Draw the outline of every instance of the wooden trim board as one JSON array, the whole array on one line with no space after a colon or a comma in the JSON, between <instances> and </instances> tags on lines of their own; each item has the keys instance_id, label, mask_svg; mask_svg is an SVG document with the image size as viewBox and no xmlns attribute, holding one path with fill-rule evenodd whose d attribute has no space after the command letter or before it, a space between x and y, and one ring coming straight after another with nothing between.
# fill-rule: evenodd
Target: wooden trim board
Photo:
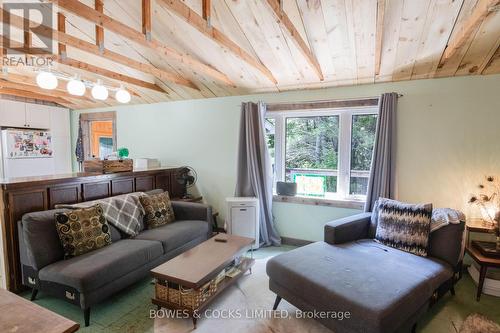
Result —
<instances>
[{"instance_id":1,"label":"wooden trim board","mask_svg":"<svg viewBox=\"0 0 500 333\"><path fill-rule=\"evenodd\" d=\"M369 98L365 99L340 100L320 101L305 102L287 103L275 103L267 104L267 111L273 112L276 111L293 111L297 110L318 109L338 108L359 107L374 106L378 105L379 98Z\"/></svg>"}]
</instances>

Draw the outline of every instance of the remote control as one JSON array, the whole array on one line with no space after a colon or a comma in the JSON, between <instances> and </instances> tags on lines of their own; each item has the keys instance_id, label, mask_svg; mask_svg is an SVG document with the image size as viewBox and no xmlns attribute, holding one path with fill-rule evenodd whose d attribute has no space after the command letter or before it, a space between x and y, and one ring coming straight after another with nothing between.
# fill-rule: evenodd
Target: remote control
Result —
<instances>
[{"instance_id":1,"label":"remote control","mask_svg":"<svg viewBox=\"0 0 500 333\"><path fill-rule=\"evenodd\" d=\"M225 238L215 238L214 240L217 242L225 242L223 243L227 242L227 239Z\"/></svg>"}]
</instances>

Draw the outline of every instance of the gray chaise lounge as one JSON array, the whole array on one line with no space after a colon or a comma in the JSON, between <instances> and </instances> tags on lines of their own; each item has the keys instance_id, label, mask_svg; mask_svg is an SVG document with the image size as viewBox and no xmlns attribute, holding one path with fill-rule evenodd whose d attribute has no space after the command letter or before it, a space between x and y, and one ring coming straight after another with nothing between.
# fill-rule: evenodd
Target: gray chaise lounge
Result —
<instances>
[{"instance_id":1,"label":"gray chaise lounge","mask_svg":"<svg viewBox=\"0 0 500 333\"><path fill-rule=\"evenodd\" d=\"M431 233L429 251L429 256L425 258L382 245L373 241L374 225L370 226L371 213L364 213L325 224L324 242L317 242L288 252L273 258L267 263L267 273L270 277L269 288L278 295L273 309L276 309L282 297L303 311L350 311L350 318L341 320L333 319L317 319L324 325L332 329L337 333L352 332L380 333L407 332L414 330L418 319L436 299L448 291L454 292L455 277L460 265L464 223L448 225Z\"/></svg>"},{"instance_id":2,"label":"gray chaise lounge","mask_svg":"<svg viewBox=\"0 0 500 333\"><path fill-rule=\"evenodd\" d=\"M146 277L151 269L206 240L212 235L212 215L210 207L202 204L182 202L172 202L176 221L161 227L143 231L133 239L126 238L111 224L112 245L63 261L63 250L55 227L54 216L55 212L63 210L50 210L25 214L19 224L19 234L23 284L33 289L32 300L34 300L39 290L79 306L84 310L85 327L89 325L90 307L104 300L113 294Z\"/></svg>"}]
</instances>

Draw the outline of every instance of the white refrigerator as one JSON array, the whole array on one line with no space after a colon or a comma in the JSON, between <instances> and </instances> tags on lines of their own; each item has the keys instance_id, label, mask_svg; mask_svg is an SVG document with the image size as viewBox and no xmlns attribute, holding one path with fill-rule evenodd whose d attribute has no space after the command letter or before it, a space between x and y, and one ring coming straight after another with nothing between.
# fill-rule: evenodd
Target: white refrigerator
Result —
<instances>
[{"instance_id":1,"label":"white refrigerator","mask_svg":"<svg viewBox=\"0 0 500 333\"><path fill-rule=\"evenodd\" d=\"M7 178L49 175L55 173L54 151L53 150L52 137L50 131L43 130L11 129L4 129L1 133L1 141L0 178Z\"/></svg>"}]
</instances>

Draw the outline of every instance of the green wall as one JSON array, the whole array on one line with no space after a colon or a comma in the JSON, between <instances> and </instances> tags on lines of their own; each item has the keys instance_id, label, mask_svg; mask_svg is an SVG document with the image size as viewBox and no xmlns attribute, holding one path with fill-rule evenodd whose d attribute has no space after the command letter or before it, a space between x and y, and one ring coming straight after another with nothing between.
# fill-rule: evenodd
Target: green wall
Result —
<instances>
[{"instance_id":1,"label":"green wall","mask_svg":"<svg viewBox=\"0 0 500 333\"><path fill-rule=\"evenodd\" d=\"M117 110L117 145L128 147L132 157L147 157L160 159L163 166L177 166L187 164L195 168L199 177L197 188L207 201L225 216L224 198L233 195L236 177L236 152L241 102L248 101L282 102L369 97L392 91L404 94L398 104L398 121L397 176L399 199L412 202L431 202L436 206L460 208L470 215L477 214L466 204L467 198L483 175L489 173L500 174L498 168L500 160L500 99L499 95L500 75L486 76L471 76L445 79L423 80L265 94L181 101L144 105L135 105L80 111L84 112ZM276 203L273 210L278 228L282 236L312 240L322 240L323 224L329 220L354 214L355 210L284 203ZM72 140L74 145L79 111L72 114Z\"/></svg>"}]
</instances>

